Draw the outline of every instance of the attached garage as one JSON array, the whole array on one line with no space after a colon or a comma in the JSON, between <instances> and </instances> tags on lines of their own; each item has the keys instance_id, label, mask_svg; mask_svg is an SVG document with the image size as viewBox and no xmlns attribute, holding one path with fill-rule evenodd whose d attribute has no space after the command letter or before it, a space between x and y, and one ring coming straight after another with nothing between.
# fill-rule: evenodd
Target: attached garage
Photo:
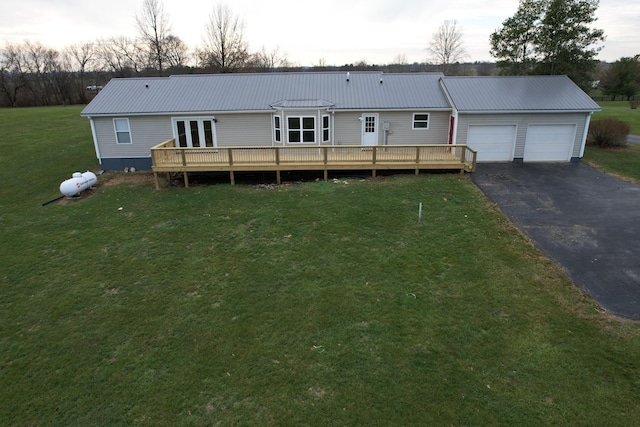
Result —
<instances>
[{"instance_id":1,"label":"attached garage","mask_svg":"<svg viewBox=\"0 0 640 427\"><path fill-rule=\"evenodd\" d=\"M477 160L481 162L513 161L520 162L579 162L583 155L591 114L601 109L595 102L566 76L515 76L511 77L442 77L441 85L452 105L452 115L455 119L451 138L454 144L466 144L477 151Z\"/></svg>"},{"instance_id":2,"label":"attached garage","mask_svg":"<svg viewBox=\"0 0 640 427\"><path fill-rule=\"evenodd\" d=\"M467 140L467 145L478 152L477 161L482 162L488 162L511 161L513 158L515 144L516 130L516 125L470 125L468 129Z\"/></svg>"},{"instance_id":3,"label":"attached garage","mask_svg":"<svg viewBox=\"0 0 640 427\"><path fill-rule=\"evenodd\" d=\"M566 162L570 160L576 133L576 125L572 124L558 124L554 125L529 125L528 127L524 151L523 162L558 161Z\"/></svg>"}]
</instances>

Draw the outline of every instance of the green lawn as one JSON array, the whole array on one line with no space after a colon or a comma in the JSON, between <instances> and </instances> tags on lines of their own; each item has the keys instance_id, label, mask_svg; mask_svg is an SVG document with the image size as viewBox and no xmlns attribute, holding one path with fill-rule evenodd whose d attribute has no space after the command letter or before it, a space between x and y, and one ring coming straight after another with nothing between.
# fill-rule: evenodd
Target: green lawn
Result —
<instances>
[{"instance_id":1,"label":"green lawn","mask_svg":"<svg viewBox=\"0 0 640 427\"><path fill-rule=\"evenodd\" d=\"M56 195L59 183L75 171L97 170L88 121L78 117L80 107L0 110L0 222L2 229L0 256L0 425L505 425L634 425L640 417L640 324L612 318L576 289L560 269L535 250L481 194L466 176L441 174L287 185L270 189L228 184L155 190L144 174L131 181L123 174L101 174L98 188L78 201L40 205ZM425 205L422 224L417 224L418 203Z\"/></svg>"},{"instance_id":2,"label":"green lawn","mask_svg":"<svg viewBox=\"0 0 640 427\"><path fill-rule=\"evenodd\" d=\"M626 148L603 148L592 146L587 146L585 152L583 160L605 172L640 182L640 145L629 144ZM628 101L618 101L610 102L599 102L599 104L604 110L594 114L592 120L596 120L602 118L611 118L621 120L627 122L631 127L631 134L640 135L640 110L630 110Z\"/></svg>"},{"instance_id":3,"label":"green lawn","mask_svg":"<svg viewBox=\"0 0 640 427\"><path fill-rule=\"evenodd\" d=\"M629 178L640 184L640 145L634 144L629 144L623 148L604 148L592 146L586 146L583 162L584 161L592 165L605 172L625 178Z\"/></svg>"},{"instance_id":4,"label":"green lawn","mask_svg":"<svg viewBox=\"0 0 640 427\"><path fill-rule=\"evenodd\" d=\"M602 107L602 111L593 114L592 120L605 119L618 119L627 122L631 127L631 134L640 135L640 109L631 110L631 109L628 101L606 101L597 103Z\"/></svg>"}]
</instances>

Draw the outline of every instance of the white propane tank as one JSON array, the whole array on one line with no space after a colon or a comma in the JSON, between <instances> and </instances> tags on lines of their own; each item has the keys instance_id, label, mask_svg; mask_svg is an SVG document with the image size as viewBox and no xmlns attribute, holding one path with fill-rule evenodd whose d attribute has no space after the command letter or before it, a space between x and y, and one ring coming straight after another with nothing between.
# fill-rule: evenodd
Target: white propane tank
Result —
<instances>
[{"instance_id":1,"label":"white propane tank","mask_svg":"<svg viewBox=\"0 0 640 427\"><path fill-rule=\"evenodd\" d=\"M89 171L84 173L74 172L71 179L66 180L60 184L60 192L64 195L70 197L78 195L81 192L91 187L97 182L97 178L95 174Z\"/></svg>"}]
</instances>

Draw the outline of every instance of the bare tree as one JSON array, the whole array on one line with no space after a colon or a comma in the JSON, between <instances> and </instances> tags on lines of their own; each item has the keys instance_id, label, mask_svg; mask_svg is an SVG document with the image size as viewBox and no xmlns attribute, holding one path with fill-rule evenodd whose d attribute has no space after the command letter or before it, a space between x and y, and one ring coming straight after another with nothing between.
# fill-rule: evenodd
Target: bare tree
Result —
<instances>
[{"instance_id":1,"label":"bare tree","mask_svg":"<svg viewBox=\"0 0 640 427\"><path fill-rule=\"evenodd\" d=\"M143 0L143 6L141 12L136 15L136 22L140 37L144 40L149 50L150 62L154 68L162 72L167 59L166 44L171 30L168 16L166 14L162 0Z\"/></svg>"},{"instance_id":2,"label":"bare tree","mask_svg":"<svg viewBox=\"0 0 640 427\"><path fill-rule=\"evenodd\" d=\"M323 57L322 57L318 59L316 63L313 64L315 71L325 71L327 68L327 62L325 58Z\"/></svg>"},{"instance_id":3,"label":"bare tree","mask_svg":"<svg viewBox=\"0 0 640 427\"><path fill-rule=\"evenodd\" d=\"M166 59L168 67L182 67L186 65L189 57L189 49L187 45L179 38L172 35L168 35L165 40L165 51Z\"/></svg>"},{"instance_id":4,"label":"bare tree","mask_svg":"<svg viewBox=\"0 0 640 427\"><path fill-rule=\"evenodd\" d=\"M450 65L461 60L466 54L462 39L462 32L456 21L445 20L443 24L440 25L438 29L433 35L430 46L428 50L431 54L436 64L441 66L443 73L447 74L450 69Z\"/></svg>"},{"instance_id":5,"label":"bare tree","mask_svg":"<svg viewBox=\"0 0 640 427\"><path fill-rule=\"evenodd\" d=\"M48 94L44 74L48 65L47 63L55 59L53 54L49 52L45 46L38 42L33 43L27 40L22 47L22 61L28 73L28 80L27 88L30 90L36 105L48 105Z\"/></svg>"},{"instance_id":6,"label":"bare tree","mask_svg":"<svg viewBox=\"0 0 640 427\"><path fill-rule=\"evenodd\" d=\"M137 41L121 36L99 41L97 48L97 54L102 64L103 68L110 70L119 77L129 77L133 74L140 75L142 71L147 65L148 58L145 54L145 50Z\"/></svg>"},{"instance_id":7,"label":"bare tree","mask_svg":"<svg viewBox=\"0 0 640 427\"><path fill-rule=\"evenodd\" d=\"M77 83L78 93L80 98L80 102L84 104L88 101L85 90L85 75L88 70L89 64L95 61L96 55L95 47L93 43L84 43L79 45L73 45L66 48L66 53L71 63L71 69L77 72L79 76L79 79Z\"/></svg>"},{"instance_id":8,"label":"bare tree","mask_svg":"<svg viewBox=\"0 0 640 427\"><path fill-rule=\"evenodd\" d=\"M22 62L23 55L21 49L18 45L8 44L0 53L0 90L5 96L12 108L18 106L18 95L23 89L27 88L27 72Z\"/></svg>"},{"instance_id":9,"label":"bare tree","mask_svg":"<svg viewBox=\"0 0 640 427\"><path fill-rule=\"evenodd\" d=\"M206 25L205 44L200 51L200 61L203 66L216 69L222 72L232 72L244 66L249 58L248 48L243 35L244 26L240 18L234 15L230 8L226 5L219 4L215 6Z\"/></svg>"},{"instance_id":10,"label":"bare tree","mask_svg":"<svg viewBox=\"0 0 640 427\"><path fill-rule=\"evenodd\" d=\"M288 67L290 66L290 62L288 61L287 54L281 52L279 46L269 52L267 52L264 46L263 46L261 51L253 55L252 60L256 68L262 71L273 71L279 68Z\"/></svg>"},{"instance_id":11,"label":"bare tree","mask_svg":"<svg viewBox=\"0 0 640 427\"><path fill-rule=\"evenodd\" d=\"M399 65L408 65L408 62L406 54L397 54L393 59L392 64Z\"/></svg>"}]
</instances>

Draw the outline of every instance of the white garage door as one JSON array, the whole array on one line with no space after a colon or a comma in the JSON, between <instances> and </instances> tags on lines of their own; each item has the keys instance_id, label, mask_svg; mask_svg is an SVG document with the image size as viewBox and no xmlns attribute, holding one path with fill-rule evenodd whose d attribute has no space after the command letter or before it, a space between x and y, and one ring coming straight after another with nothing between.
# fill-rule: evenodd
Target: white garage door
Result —
<instances>
[{"instance_id":1,"label":"white garage door","mask_svg":"<svg viewBox=\"0 0 640 427\"><path fill-rule=\"evenodd\" d=\"M523 160L532 162L539 161L569 161L571 156L571 150L575 139L576 125L531 125L528 127Z\"/></svg>"},{"instance_id":2,"label":"white garage door","mask_svg":"<svg viewBox=\"0 0 640 427\"><path fill-rule=\"evenodd\" d=\"M511 161L513 158L516 130L516 125L470 125L468 130L467 145L478 152L477 157L477 161L481 162L500 161Z\"/></svg>"}]
</instances>

